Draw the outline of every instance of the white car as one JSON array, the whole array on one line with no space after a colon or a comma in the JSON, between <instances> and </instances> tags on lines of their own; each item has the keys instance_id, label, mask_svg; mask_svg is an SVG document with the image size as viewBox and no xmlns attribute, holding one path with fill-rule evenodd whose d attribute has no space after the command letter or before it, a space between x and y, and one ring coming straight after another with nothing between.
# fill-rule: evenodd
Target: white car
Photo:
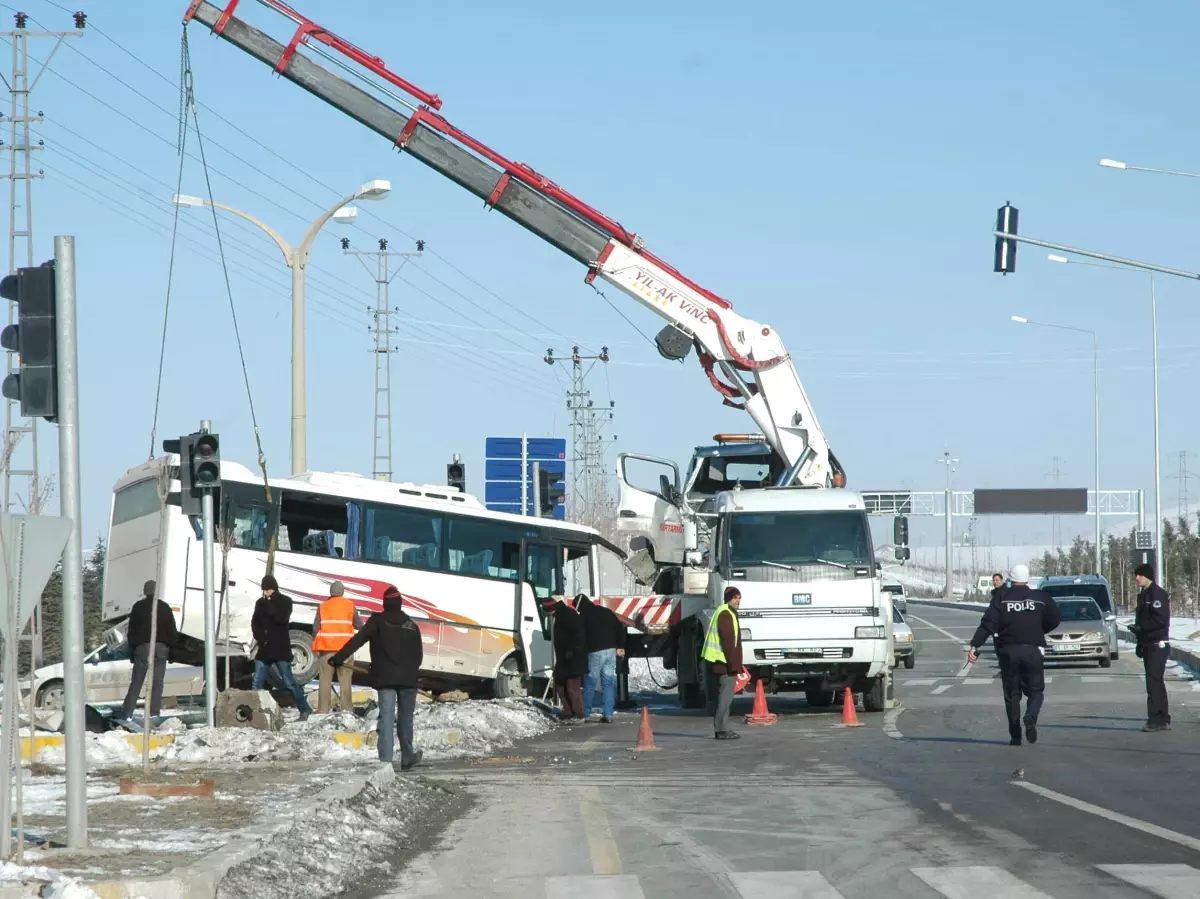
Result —
<instances>
[{"instance_id":1,"label":"white car","mask_svg":"<svg viewBox=\"0 0 1200 899\"><path fill-rule=\"evenodd\" d=\"M916 649L915 635L905 620L898 608L893 607L893 636L896 667L902 664L907 669L913 669L915 665Z\"/></svg>"},{"instance_id":2,"label":"white car","mask_svg":"<svg viewBox=\"0 0 1200 899\"><path fill-rule=\"evenodd\" d=\"M128 643L121 643L116 649L103 645L91 651L84 659L85 702L92 704L110 705L123 703L131 681L133 668ZM168 663L164 683L164 700L200 696L205 692L203 667ZM34 685L36 707L47 711L60 710L64 707L63 664L59 663L36 669ZM27 675L20 680L24 706L28 702L29 680Z\"/></svg>"}]
</instances>

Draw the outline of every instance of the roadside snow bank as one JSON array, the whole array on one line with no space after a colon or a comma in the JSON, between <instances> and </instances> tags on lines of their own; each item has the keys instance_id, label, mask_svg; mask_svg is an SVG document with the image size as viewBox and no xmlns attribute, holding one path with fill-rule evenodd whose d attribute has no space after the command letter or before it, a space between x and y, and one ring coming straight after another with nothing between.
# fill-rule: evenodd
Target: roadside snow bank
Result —
<instances>
[{"instance_id":1,"label":"roadside snow bank","mask_svg":"<svg viewBox=\"0 0 1200 899\"><path fill-rule=\"evenodd\" d=\"M0 862L0 887L15 884L41 884L40 895L54 899L100 899L97 893L80 883L77 879L65 877L59 873L43 866L21 866L11 862Z\"/></svg>"}]
</instances>

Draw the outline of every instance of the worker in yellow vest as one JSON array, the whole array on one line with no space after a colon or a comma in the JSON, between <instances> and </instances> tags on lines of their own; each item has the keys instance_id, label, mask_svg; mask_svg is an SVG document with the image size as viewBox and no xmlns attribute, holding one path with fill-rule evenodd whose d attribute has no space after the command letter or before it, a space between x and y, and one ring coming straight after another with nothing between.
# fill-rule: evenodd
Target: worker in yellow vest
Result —
<instances>
[{"instance_id":1,"label":"worker in yellow vest","mask_svg":"<svg viewBox=\"0 0 1200 899\"><path fill-rule=\"evenodd\" d=\"M737 676L742 670L742 645L740 639L740 625L737 613L741 599L740 591L733 585L725 589L722 605L718 607L709 623L701 656L708 663L715 682L710 681L709 690L716 690L717 698L714 720L715 738L721 740L739 739L741 735L729 729L729 711L736 689Z\"/></svg>"},{"instance_id":2,"label":"worker in yellow vest","mask_svg":"<svg viewBox=\"0 0 1200 899\"><path fill-rule=\"evenodd\" d=\"M330 586L330 598L322 602L318 609L314 625L313 649L319 661L318 714L331 712L333 669L328 660L346 645L362 625L362 621L353 601L344 595L344 585L339 581L334 581ZM353 669L349 666L340 666L337 671L341 711L353 712L352 683Z\"/></svg>"}]
</instances>

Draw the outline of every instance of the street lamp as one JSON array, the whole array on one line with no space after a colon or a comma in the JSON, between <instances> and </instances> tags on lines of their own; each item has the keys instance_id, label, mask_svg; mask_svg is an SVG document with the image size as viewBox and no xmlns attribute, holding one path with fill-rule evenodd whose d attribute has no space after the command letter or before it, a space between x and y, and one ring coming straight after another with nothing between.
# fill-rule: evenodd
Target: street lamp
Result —
<instances>
[{"instance_id":1,"label":"street lamp","mask_svg":"<svg viewBox=\"0 0 1200 899\"><path fill-rule=\"evenodd\" d=\"M1103 158L1098 161L1099 166L1120 170L1138 171L1183 177L1200 178L1200 173L1195 173L1163 169L1159 168L1130 165L1122 161L1107 158Z\"/></svg>"},{"instance_id":2,"label":"street lamp","mask_svg":"<svg viewBox=\"0 0 1200 899\"><path fill-rule=\"evenodd\" d=\"M1086 334L1091 337L1093 348L1094 435L1095 516L1095 553L1096 575L1102 575L1101 520L1100 442L1098 358L1096 332L1076 327L1035 321L1023 316L1011 315L1011 321L1024 325L1031 325Z\"/></svg>"},{"instance_id":3,"label":"street lamp","mask_svg":"<svg viewBox=\"0 0 1200 899\"><path fill-rule=\"evenodd\" d=\"M1149 272L1152 334L1153 404L1154 479L1156 548L1155 555L1156 582L1162 584L1162 543L1163 533L1161 496L1159 417L1159 378L1157 332L1156 295L1154 273ZM1082 261L1055 254L1048 254L1047 259L1053 263L1079 265L1116 271L1137 273L1137 270L1118 265ZM1118 167L1114 160L1101 160L1101 164L1114 163L1113 167ZM1099 512L1099 495L1097 495L1097 515Z\"/></svg>"},{"instance_id":4,"label":"street lamp","mask_svg":"<svg viewBox=\"0 0 1200 899\"><path fill-rule=\"evenodd\" d=\"M953 502L952 475L955 465L960 461L947 451L937 462L946 466L945 513L946 526L945 531L946 570L945 595L945 601L954 602L953 581L953 563L952 559L953 545Z\"/></svg>"},{"instance_id":5,"label":"street lamp","mask_svg":"<svg viewBox=\"0 0 1200 899\"><path fill-rule=\"evenodd\" d=\"M390 181L377 179L368 182L327 210L313 222L297 246L290 245L280 233L256 217L234 207L195 196L175 195L172 202L178 206L193 207L206 206L236 215L258 227L272 238L279 248L291 273L292 311L292 386L291 473L295 476L307 470L306 411L305 307L304 302L304 276L312 243L330 218L339 223L353 223L358 211L348 205L357 200L372 200L385 198L391 189Z\"/></svg>"}]
</instances>

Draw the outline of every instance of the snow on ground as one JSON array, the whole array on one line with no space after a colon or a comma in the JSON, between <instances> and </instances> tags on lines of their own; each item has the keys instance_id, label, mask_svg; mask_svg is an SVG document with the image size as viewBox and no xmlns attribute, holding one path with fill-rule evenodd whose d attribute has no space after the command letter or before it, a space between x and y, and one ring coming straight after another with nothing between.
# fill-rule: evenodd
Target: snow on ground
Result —
<instances>
[{"instance_id":1,"label":"snow on ground","mask_svg":"<svg viewBox=\"0 0 1200 899\"><path fill-rule=\"evenodd\" d=\"M59 873L46 867L30 865L21 866L11 862L0 862L0 885L11 884L36 884L43 885L39 895L53 899L99 899L98 894L79 883L77 879L65 877Z\"/></svg>"},{"instance_id":2,"label":"snow on ground","mask_svg":"<svg viewBox=\"0 0 1200 899\"><path fill-rule=\"evenodd\" d=\"M631 694L644 693L666 693L676 690L678 680L676 672L664 668L660 658L632 658L629 662L629 672L628 687Z\"/></svg>"}]
</instances>

